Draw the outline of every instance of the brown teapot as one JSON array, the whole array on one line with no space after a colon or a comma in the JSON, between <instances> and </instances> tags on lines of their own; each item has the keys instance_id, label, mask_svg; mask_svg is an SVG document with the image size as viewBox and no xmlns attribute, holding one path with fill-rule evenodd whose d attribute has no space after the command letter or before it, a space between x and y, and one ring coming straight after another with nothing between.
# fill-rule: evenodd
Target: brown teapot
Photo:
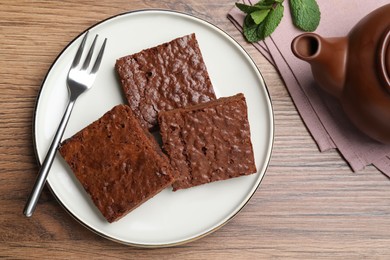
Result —
<instances>
[{"instance_id":1,"label":"brown teapot","mask_svg":"<svg viewBox=\"0 0 390 260\"><path fill-rule=\"evenodd\" d=\"M346 37L332 38L325 38L313 33L305 33L298 36L292 42L292 50L295 56L310 63L315 81L325 90L339 99L346 114L358 128L372 138L383 143L390 144L390 3L373 11L360 21L350 32Z\"/></svg>"}]
</instances>

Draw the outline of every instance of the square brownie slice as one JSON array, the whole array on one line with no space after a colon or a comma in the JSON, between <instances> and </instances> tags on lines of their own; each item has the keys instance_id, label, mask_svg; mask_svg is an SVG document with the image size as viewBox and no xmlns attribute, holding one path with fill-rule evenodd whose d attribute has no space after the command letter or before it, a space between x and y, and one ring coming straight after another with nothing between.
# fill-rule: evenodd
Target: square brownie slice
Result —
<instances>
[{"instance_id":1,"label":"square brownie slice","mask_svg":"<svg viewBox=\"0 0 390 260\"><path fill-rule=\"evenodd\" d=\"M137 53L117 59L115 67L129 105L141 123L143 127L152 130L157 128L157 119L159 111L169 110L205 102L216 99L215 95L195 34L191 34L154 47L143 50Z\"/></svg>"},{"instance_id":2,"label":"square brownie slice","mask_svg":"<svg viewBox=\"0 0 390 260\"><path fill-rule=\"evenodd\" d=\"M243 94L238 94L231 97L227 97L190 107L159 112L160 133L163 141L163 147L176 171L177 175L172 186L174 190L182 189L215 181L223 180L244 175L248 175L256 172L254 157L250 135L250 128L247 116L247 107L245 98Z\"/></svg>"},{"instance_id":3,"label":"square brownie slice","mask_svg":"<svg viewBox=\"0 0 390 260\"><path fill-rule=\"evenodd\" d=\"M129 107L124 105L119 105L106 112L102 117L63 142L60 147L59 151L97 207L108 222L116 221L168 186L173 182L173 169L168 159L151 136L142 128Z\"/></svg>"}]
</instances>

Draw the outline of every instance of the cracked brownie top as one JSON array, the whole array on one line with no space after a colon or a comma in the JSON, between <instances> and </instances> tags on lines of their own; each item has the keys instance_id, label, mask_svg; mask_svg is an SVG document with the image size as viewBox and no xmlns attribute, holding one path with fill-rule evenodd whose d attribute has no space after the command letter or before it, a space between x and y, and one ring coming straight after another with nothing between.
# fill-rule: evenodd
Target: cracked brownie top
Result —
<instances>
[{"instance_id":1,"label":"cracked brownie top","mask_svg":"<svg viewBox=\"0 0 390 260\"><path fill-rule=\"evenodd\" d=\"M159 111L164 111L210 101L216 98L203 58L194 33L142 51L141 52L117 59L115 67L129 105L137 117L140 121L142 126L150 130L157 127L157 117Z\"/></svg>"},{"instance_id":2,"label":"cracked brownie top","mask_svg":"<svg viewBox=\"0 0 390 260\"><path fill-rule=\"evenodd\" d=\"M247 115L247 105L243 94L238 94L231 97L227 97L190 107L160 112L158 119L160 123L160 131L163 142L163 148L167 153L172 165L177 169L176 174L175 181L172 186L174 190L186 188L206 183L255 173L256 169L250 135L250 130Z\"/></svg>"},{"instance_id":3,"label":"cracked brownie top","mask_svg":"<svg viewBox=\"0 0 390 260\"><path fill-rule=\"evenodd\" d=\"M124 105L118 105L106 113L102 117L62 143L59 151L104 217L110 222L116 221L165 188L173 182L173 169L169 163L168 159L163 153L153 138L142 128L129 107Z\"/></svg>"}]
</instances>

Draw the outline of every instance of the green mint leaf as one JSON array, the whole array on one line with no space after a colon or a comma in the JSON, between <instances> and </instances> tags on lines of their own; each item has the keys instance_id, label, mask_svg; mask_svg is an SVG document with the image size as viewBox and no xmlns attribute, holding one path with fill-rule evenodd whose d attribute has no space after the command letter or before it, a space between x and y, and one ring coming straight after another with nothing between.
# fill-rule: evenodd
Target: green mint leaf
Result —
<instances>
[{"instance_id":1,"label":"green mint leaf","mask_svg":"<svg viewBox=\"0 0 390 260\"><path fill-rule=\"evenodd\" d=\"M271 34L276 28L279 24L283 16L284 8L282 4L284 0L261 0L252 6L240 3L236 3L236 7L240 9L243 12L247 14L244 20L243 29L243 33L245 37L248 42L256 42L263 39Z\"/></svg>"},{"instance_id":2,"label":"green mint leaf","mask_svg":"<svg viewBox=\"0 0 390 260\"><path fill-rule=\"evenodd\" d=\"M259 2L260 3L258 3L254 5L253 6L257 8L259 10L270 9L274 6L271 4L263 4Z\"/></svg>"},{"instance_id":3,"label":"green mint leaf","mask_svg":"<svg viewBox=\"0 0 390 260\"><path fill-rule=\"evenodd\" d=\"M261 0L255 4L253 5L256 6L271 6L278 1L275 0ZM282 1L284 0L280 0Z\"/></svg>"},{"instance_id":4,"label":"green mint leaf","mask_svg":"<svg viewBox=\"0 0 390 260\"><path fill-rule=\"evenodd\" d=\"M245 37L248 42L256 42L260 40L259 36L258 38L257 30L258 26L253 20L250 15L247 15L245 18L243 26L243 33Z\"/></svg>"},{"instance_id":5,"label":"green mint leaf","mask_svg":"<svg viewBox=\"0 0 390 260\"><path fill-rule=\"evenodd\" d=\"M318 4L317 4L316 0L290 0L290 4L292 17L294 25L300 29L304 31L315 31L319 24L321 15Z\"/></svg>"},{"instance_id":6,"label":"green mint leaf","mask_svg":"<svg viewBox=\"0 0 390 260\"><path fill-rule=\"evenodd\" d=\"M263 22L259 24L257 31L258 37L261 41L267 37L273 33L279 24L282 19L284 10L284 7L282 3L278 3L273 9L271 9L266 17L263 21Z\"/></svg>"},{"instance_id":7,"label":"green mint leaf","mask_svg":"<svg viewBox=\"0 0 390 260\"><path fill-rule=\"evenodd\" d=\"M250 15L247 15L244 19L244 25L248 26L248 27L252 26L256 26L256 25L254 21Z\"/></svg>"},{"instance_id":8,"label":"green mint leaf","mask_svg":"<svg viewBox=\"0 0 390 260\"><path fill-rule=\"evenodd\" d=\"M261 10L255 11L251 13L250 14L250 15L252 18L255 24L260 24L267 16L270 11L270 9L263 9L265 10Z\"/></svg>"},{"instance_id":9,"label":"green mint leaf","mask_svg":"<svg viewBox=\"0 0 390 260\"><path fill-rule=\"evenodd\" d=\"M237 3L235 4L237 8L241 10L243 12L247 14L249 14L256 11L261 10L261 8L256 6L246 5L241 3Z\"/></svg>"}]
</instances>

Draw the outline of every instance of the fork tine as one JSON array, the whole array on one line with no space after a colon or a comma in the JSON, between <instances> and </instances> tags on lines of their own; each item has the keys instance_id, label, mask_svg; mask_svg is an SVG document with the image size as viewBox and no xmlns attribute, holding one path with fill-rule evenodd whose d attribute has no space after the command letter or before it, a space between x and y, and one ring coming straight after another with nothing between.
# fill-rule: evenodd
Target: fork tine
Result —
<instances>
[{"instance_id":1,"label":"fork tine","mask_svg":"<svg viewBox=\"0 0 390 260\"><path fill-rule=\"evenodd\" d=\"M87 31L82 40L82 42L81 42L77 52L74 59L72 63L72 68L75 68L79 63L84 49L85 43L89 33L89 31Z\"/></svg>"},{"instance_id":2,"label":"fork tine","mask_svg":"<svg viewBox=\"0 0 390 260\"><path fill-rule=\"evenodd\" d=\"M91 71L90 74L95 74L98 70L100 66L104 52L107 40L107 39L106 37L99 52L95 62Z\"/></svg>"},{"instance_id":3,"label":"fork tine","mask_svg":"<svg viewBox=\"0 0 390 260\"><path fill-rule=\"evenodd\" d=\"M98 35L96 35L91 46L84 62L82 68L82 70L86 70L88 67L90 63L91 59L94 49L96 41L98 37Z\"/></svg>"}]
</instances>

